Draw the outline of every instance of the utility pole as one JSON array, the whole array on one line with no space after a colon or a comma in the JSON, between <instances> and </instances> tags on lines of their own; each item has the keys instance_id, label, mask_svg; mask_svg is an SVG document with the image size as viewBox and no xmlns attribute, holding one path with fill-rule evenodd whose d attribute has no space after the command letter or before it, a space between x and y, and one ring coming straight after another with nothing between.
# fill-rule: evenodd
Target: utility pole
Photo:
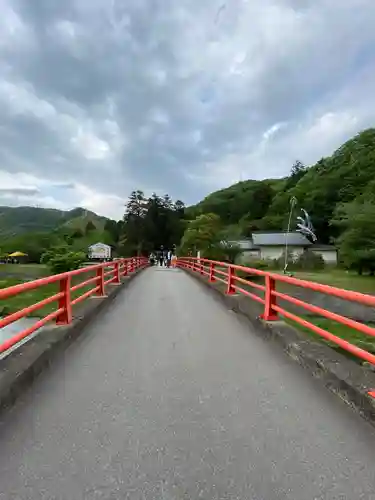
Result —
<instances>
[{"instance_id":1,"label":"utility pole","mask_svg":"<svg viewBox=\"0 0 375 500\"><path fill-rule=\"evenodd\" d=\"M297 198L293 196L290 200L290 207L288 225L285 241L285 256L284 269L284 273L285 275L287 270L288 264L288 238L290 230L293 212L294 208L298 203L298 202Z\"/></svg>"}]
</instances>

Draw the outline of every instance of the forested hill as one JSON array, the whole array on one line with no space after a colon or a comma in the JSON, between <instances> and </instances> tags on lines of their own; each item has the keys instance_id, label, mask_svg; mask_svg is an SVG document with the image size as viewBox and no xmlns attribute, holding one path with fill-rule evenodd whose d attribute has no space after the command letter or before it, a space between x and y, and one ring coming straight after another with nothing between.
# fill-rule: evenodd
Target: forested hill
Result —
<instances>
[{"instance_id":1,"label":"forested hill","mask_svg":"<svg viewBox=\"0 0 375 500\"><path fill-rule=\"evenodd\" d=\"M83 230L89 222L93 223L96 228L103 230L107 220L105 217L99 216L93 212L80 208L76 208L70 211L66 211L36 207L0 207L0 236L2 240L12 237L19 236L27 233L40 232L48 232L54 230L58 227L65 226L74 229L79 229Z\"/></svg>"},{"instance_id":2,"label":"forested hill","mask_svg":"<svg viewBox=\"0 0 375 500\"><path fill-rule=\"evenodd\" d=\"M323 158L310 168L297 161L293 166L290 175L286 179L241 182L211 194L198 204L187 209L189 216L193 217L201 213L216 213L226 225L240 224L244 236L254 230L280 230L286 228L291 196L296 197L300 206L307 210L310 214L320 241L327 243L338 234L338 224L330 224L342 204L350 202L375 202L375 129L367 129L345 143L329 157Z\"/></svg>"}]
</instances>

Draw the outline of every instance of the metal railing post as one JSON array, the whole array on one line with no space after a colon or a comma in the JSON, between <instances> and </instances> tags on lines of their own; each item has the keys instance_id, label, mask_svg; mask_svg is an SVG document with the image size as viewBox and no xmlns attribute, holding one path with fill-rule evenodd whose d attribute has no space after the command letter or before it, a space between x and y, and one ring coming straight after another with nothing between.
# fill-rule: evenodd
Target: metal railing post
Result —
<instances>
[{"instance_id":1,"label":"metal railing post","mask_svg":"<svg viewBox=\"0 0 375 500\"><path fill-rule=\"evenodd\" d=\"M236 293L236 291L234 287L234 281L233 277L235 274L233 267L229 265L228 268L228 278L226 294L228 295L232 295Z\"/></svg>"},{"instance_id":2,"label":"metal railing post","mask_svg":"<svg viewBox=\"0 0 375 500\"><path fill-rule=\"evenodd\" d=\"M60 291L63 295L59 299L58 304L58 308L63 310L56 318L56 325L64 325L72 323L72 315L71 292L71 278L69 274L60 280L59 287Z\"/></svg>"},{"instance_id":3,"label":"metal railing post","mask_svg":"<svg viewBox=\"0 0 375 500\"><path fill-rule=\"evenodd\" d=\"M276 297L273 293L276 289L275 279L268 274L265 277L265 293L264 312L260 317L266 321L273 321L278 320L278 312L274 310L274 305L276 305Z\"/></svg>"},{"instance_id":4,"label":"metal railing post","mask_svg":"<svg viewBox=\"0 0 375 500\"><path fill-rule=\"evenodd\" d=\"M115 261L114 266L114 279L113 283L118 284L122 283L121 282L120 275L120 261Z\"/></svg>"},{"instance_id":5,"label":"metal railing post","mask_svg":"<svg viewBox=\"0 0 375 500\"><path fill-rule=\"evenodd\" d=\"M105 292L104 273L104 266L102 266L97 269L97 285L98 289L96 293L97 296L105 296Z\"/></svg>"},{"instance_id":6,"label":"metal railing post","mask_svg":"<svg viewBox=\"0 0 375 500\"><path fill-rule=\"evenodd\" d=\"M210 264L209 278L209 282L214 283L212 282L216 282L215 271L215 264L216 263L212 262Z\"/></svg>"}]
</instances>

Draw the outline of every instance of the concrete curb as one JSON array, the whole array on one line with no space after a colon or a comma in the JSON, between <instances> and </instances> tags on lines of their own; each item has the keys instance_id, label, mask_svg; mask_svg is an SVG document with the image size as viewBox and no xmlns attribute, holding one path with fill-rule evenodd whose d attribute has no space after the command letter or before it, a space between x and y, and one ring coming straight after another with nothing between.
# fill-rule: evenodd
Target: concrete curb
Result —
<instances>
[{"instance_id":1,"label":"concrete curb","mask_svg":"<svg viewBox=\"0 0 375 500\"><path fill-rule=\"evenodd\" d=\"M0 412L12 406L20 395L30 386L39 374L43 371L53 362L54 358L60 354L83 333L86 326L104 310L127 288L129 284L143 269L123 278L120 285L110 284L107 288L108 292L106 297L94 297L84 301L75 313L73 321L69 326L53 326L45 329L9 354L0 364Z\"/></svg>"},{"instance_id":2,"label":"concrete curb","mask_svg":"<svg viewBox=\"0 0 375 500\"><path fill-rule=\"evenodd\" d=\"M272 322L265 322L259 318L262 311L262 305L243 295L225 295L225 286L220 283L209 283L206 277L186 269L183 270L194 278L203 286L209 289L216 299L220 300L227 308L239 314L249 323L253 326L256 333L263 338L277 342L289 356L310 372L315 378L319 378L328 389L342 399L365 419L375 426L375 399L368 395L368 390L375 390L375 373L349 359L327 346L311 340L301 332L282 321Z\"/></svg>"}]
</instances>

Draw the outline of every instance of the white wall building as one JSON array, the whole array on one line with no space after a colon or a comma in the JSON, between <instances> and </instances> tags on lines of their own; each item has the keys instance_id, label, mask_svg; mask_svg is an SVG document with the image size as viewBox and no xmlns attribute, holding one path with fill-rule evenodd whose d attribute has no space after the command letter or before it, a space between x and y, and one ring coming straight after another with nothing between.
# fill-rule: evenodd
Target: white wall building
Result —
<instances>
[{"instance_id":1,"label":"white wall building","mask_svg":"<svg viewBox=\"0 0 375 500\"><path fill-rule=\"evenodd\" d=\"M304 251L308 249L316 254L320 254L327 264L337 265L337 252L336 248L330 245L320 245L315 243L311 243L305 236L297 232L253 232L252 237L246 240L242 240L236 243L244 250L239 259L239 263L247 261L251 259L272 260L279 259L285 250L286 240L288 243L288 249L296 260Z\"/></svg>"},{"instance_id":2,"label":"white wall building","mask_svg":"<svg viewBox=\"0 0 375 500\"><path fill-rule=\"evenodd\" d=\"M88 257L91 259L106 259L106 260L111 258L111 246L105 244L100 242L99 242L92 245L88 248Z\"/></svg>"}]
</instances>

